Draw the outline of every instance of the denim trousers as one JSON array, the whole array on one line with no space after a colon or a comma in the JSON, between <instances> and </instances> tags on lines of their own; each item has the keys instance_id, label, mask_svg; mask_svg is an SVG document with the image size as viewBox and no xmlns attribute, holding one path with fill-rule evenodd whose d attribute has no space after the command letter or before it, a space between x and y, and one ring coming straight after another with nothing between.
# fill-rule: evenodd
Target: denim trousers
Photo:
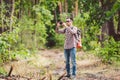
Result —
<instances>
[{"instance_id":1,"label":"denim trousers","mask_svg":"<svg viewBox=\"0 0 120 80\"><path fill-rule=\"evenodd\" d=\"M70 68L70 61L71 59L72 67L72 75L76 75L76 48L74 47L70 49L64 49L64 54L66 62L66 67L67 75L70 75L70 71L71 73Z\"/></svg>"}]
</instances>

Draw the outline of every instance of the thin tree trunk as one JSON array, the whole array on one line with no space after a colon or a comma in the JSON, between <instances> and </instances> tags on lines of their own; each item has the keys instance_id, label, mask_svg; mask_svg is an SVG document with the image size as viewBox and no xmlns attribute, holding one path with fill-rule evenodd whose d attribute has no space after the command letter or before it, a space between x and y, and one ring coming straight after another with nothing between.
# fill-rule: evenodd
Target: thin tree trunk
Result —
<instances>
[{"instance_id":1,"label":"thin tree trunk","mask_svg":"<svg viewBox=\"0 0 120 80\"><path fill-rule=\"evenodd\" d=\"M12 31L13 25L12 27L13 21L14 9L14 0L12 0L12 4L11 2L12 6L10 19L10 33Z\"/></svg>"},{"instance_id":2,"label":"thin tree trunk","mask_svg":"<svg viewBox=\"0 0 120 80\"><path fill-rule=\"evenodd\" d=\"M107 22L103 24L101 28L101 30L100 41L102 48L104 46L103 43L105 39L108 39L104 37L107 35L108 35L108 28L107 27L108 23Z\"/></svg>"},{"instance_id":3,"label":"thin tree trunk","mask_svg":"<svg viewBox=\"0 0 120 80\"><path fill-rule=\"evenodd\" d=\"M76 0L75 3L75 16L79 15L78 14L78 0Z\"/></svg>"},{"instance_id":4,"label":"thin tree trunk","mask_svg":"<svg viewBox=\"0 0 120 80\"><path fill-rule=\"evenodd\" d=\"M64 0L64 5L66 14L68 11L68 5L67 0Z\"/></svg>"},{"instance_id":5,"label":"thin tree trunk","mask_svg":"<svg viewBox=\"0 0 120 80\"><path fill-rule=\"evenodd\" d=\"M117 34L120 35L120 11L119 9L118 16L118 23Z\"/></svg>"},{"instance_id":6,"label":"thin tree trunk","mask_svg":"<svg viewBox=\"0 0 120 80\"><path fill-rule=\"evenodd\" d=\"M57 19L56 8L54 11L54 19L57 25Z\"/></svg>"},{"instance_id":7,"label":"thin tree trunk","mask_svg":"<svg viewBox=\"0 0 120 80\"><path fill-rule=\"evenodd\" d=\"M105 39L105 34L108 34L107 23L106 21L102 26L101 28L101 32L100 39L101 46L105 46L103 44L103 42ZM104 6L104 0L99 0L101 4L100 6L105 12L106 10L106 6Z\"/></svg>"},{"instance_id":8,"label":"thin tree trunk","mask_svg":"<svg viewBox=\"0 0 120 80\"><path fill-rule=\"evenodd\" d=\"M19 13L18 17L21 18L22 12L22 0L20 0L19 11L19 12L18 15Z\"/></svg>"},{"instance_id":9,"label":"thin tree trunk","mask_svg":"<svg viewBox=\"0 0 120 80\"><path fill-rule=\"evenodd\" d=\"M18 15L19 20L20 19L22 14L22 0L20 0L19 10ZM21 44L23 43L23 31L20 32Z\"/></svg>"},{"instance_id":10,"label":"thin tree trunk","mask_svg":"<svg viewBox=\"0 0 120 80\"><path fill-rule=\"evenodd\" d=\"M60 15L62 12L62 3L60 1L58 4Z\"/></svg>"},{"instance_id":11,"label":"thin tree trunk","mask_svg":"<svg viewBox=\"0 0 120 80\"><path fill-rule=\"evenodd\" d=\"M2 22L1 20L2 26L2 32L0 33L4 32L4 26L3 15L3 8L1 7L1 14ZM3 5L3 0L1 0L1 6L4 6Z\"/></svg>"},{"instance_id":12,"label":"thin tree trunk","mask_svg":"<svg viewBox=\"0 0 120 80\"><path fill-rule=\"evenodd\" d=\"M13 22L13 18L14 10L14 0L12 0L11 3L10 7L11 6L9 9L11 11L10 18L10 22L9 29L10 27L10 32L12 32L13 25L12 27ZM10 60L10 54L11 48L9 46L9 55L8 56Z\"/></svg>"},{"instance_id":13,"label":"thin tree trunk","mask_svg":"<svg viewBox=\"0 0 120 80\"><path fill-rule=\"evenodd\" d=\"M37 47L37 36L36 25L37 21L36 18L36 14L34 12L33 16L34 14L34 23L35 27L34 32L34 45L36 49ZM33 0L34 2L33 6L34 5L38 4L37 3L37 0Z\"/></svg>"}]
</instances>

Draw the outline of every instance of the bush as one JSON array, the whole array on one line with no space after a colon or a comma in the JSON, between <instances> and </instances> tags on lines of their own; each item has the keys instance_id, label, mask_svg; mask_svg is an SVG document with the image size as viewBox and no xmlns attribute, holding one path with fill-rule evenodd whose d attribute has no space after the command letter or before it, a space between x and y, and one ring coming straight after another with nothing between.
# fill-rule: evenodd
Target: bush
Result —
<instances>
[{"instance_id":1,"label":"bush","mask_svg":"<svg viewBox=\"0 0 120 80\"><path fill-rule=\"evenodd\" d=\"M18 55L18 54L26 56L28 54L28 50L24 47L26 46L23 46L23 44L19 43L19 35L18 37L19 29L17 28L15 29L11 32L7 33L7 32L2 33L0 37L0 63L8 62L8 61L16 59L16 55Z\"/></svg>"},{"instance_id":2,"label":"bush","mask_svg":"<svg viewBox=\"0 0 120 80\"><path fill-rule=\"evenodd\" d=\"M64 39L65 39L63 34L56 34L55 39L56 37L56 46L63 46L64 44Z\"/></svg>"},{"instance_id":3,"label":"bush","mask_svg":"<svg viewBox=\"0 0 120 80\"><path fill-rule=\"evenodd\" d=\"M97 55L101 58L103 62L110 62L119 61L120 59L120 41L116 42L113 38L110 38L110 39L103 42L104 47L103 48L101 47L96 48Z\"/></svg>"}]
</instances>

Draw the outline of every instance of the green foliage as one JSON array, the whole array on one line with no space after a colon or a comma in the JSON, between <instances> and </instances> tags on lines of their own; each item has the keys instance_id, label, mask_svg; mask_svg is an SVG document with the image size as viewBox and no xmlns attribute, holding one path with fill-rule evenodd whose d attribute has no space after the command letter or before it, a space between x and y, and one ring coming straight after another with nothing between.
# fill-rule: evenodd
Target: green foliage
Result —
<instances>
[{"instance_id":1,"label":"green foliage","mask_svg":"<svg viewBox=\"0 0 120 80\"><path fill-rule=\"evenodd\" d=\"M46 7L46 9L48 9L50 11L54 11L54 10L57 6L58 0L42 0L44 1L40 4L44 4L42 5Z\"/></svg>"},{"instance_id":2,"label":"green foliage","mask_svg":"<svg viewBox=\"0 0 120 80\"><path fill-rule=\"evenodd\" d=\"M63 46L64 44L64 39L65 39L63 34L56 34L55 38L56 40L56 46Z\"/></svg>"},{"instance_id":3,"label":"green foliage","mask_svg":"<svg viewBox=\"0 0 120 80\"><path fill-rule=\"evenodd\" d=\"M32 12L33 14L34 12L34 16L29 17L28 15L24 15L20 18L22 19L19 19L18 24L19 29L20 27L20 31L19 35L21 38L20 37L21 41L19 41L26 45L26 48L29 48L31 50L46 47L43 45L45 45L47 41L46 39L49 34L48 33L47 29L52 26L49 25L51 25L51 21L53 18L53 16L52 16L50 11L48 9L47 10L45 6L42 6L38 4L36 5L35 5L31 8Z\"/></svg>"},{"instance_id":4,"label":"green foliage","mask_svg":"<svg viewBox=\"0 0 120 80\"><path fill-rule=\"evenodd\" d=\"M0 44L1 42L0 47L0 56L2 61L5 62L9 60L10 59L10 55L9 52L10 54L9 50L14 48L15 46L12 45L16 44L17 39L17 35L15 35L15 31L12 32L8 34L6 33L1 34L3 35L1 36L0 37Z\"/></svg>"},{"instance_id":5,"label":"green foliage","mask_svg":"<svg viewBox=\"0 0 120 80\"><path fill-rule=\"evenodd\" d=\"M3 67L0 67L0 74L4 75L8 74L7 73Z\"/></svg>"},{"instance_id":6,"label":"green foliage","mask_svg":"<svg viewBox=\"0 0 120 80\"><path fill-rule=\"evenodd\" d=\"M118 12L120 9L120 2L118 1L116 1L111 10L106 12L106 20L109 20L113 15L114 17L114 14Z\"/></svg>"},{"instance_id":7,"label":"green foliage","mask_svg":"<svg viewBox=\"0 0 120 80\"><path fill-rule=\"evenodd\" d=\"M1 34L0 37L0 61L1 63L4 62L15 59L18 57L19 57L23 56L24 58L30 54L30 50L31 51L41 48L45 47L46 42L49 41L49 37L48 39L49 34L55 35L51 22L52 18L53 20L53 15L51 13L52 9L53 11L57 5L56 5L58 1L54 0L50 1L47 1L43 0L34 4L35 1L31 1L21 0L23 1L17 0L19 1L15 1L14 7L14 13L13 17L7 16L6 16L8 12L10 12L10 10L8 9L11 9L9 4L7 5L6 5L3 3L7 1L3 1L2 5L0 5L1 12L0 21L0 28L2 25L2 28L7 28L9 30L11 28L13 28L13 30L7 32L7 31ZM11 19L12 17L12 21L11 23ZM8 8L6 8L7 6ZM45 39L47 38L47 40ZM53 39L52 37L51 39Z\"/></svg>"},{"instance_id":8,"label":"green foliage","mask_svg":"<svg viewBox=\"0 0 120 80\"><path fill-rule=\"evenodd\" d=\"M81 15L85 14L86 12L88 16L89 14L88 18L84 18L84 15L83 18L85 19L81 20L80 21L81 16L79 17L78 18L78 22L76 22L76 24L80 24L81 27L82 25L81 23L85 24L83 28L82 29L82 36L83 34L82 38L83 48L85 50L95 50L98 55L99 56L100 56L102 60L106 62L111 61L115 61L120 59L120 53L119 49L120 47L120 43L118 40L118 42L113 39L105 40L104 42L104 39L106 39L105 37L102 42L104 46L103 49L98 42L97 43L98 39L96 39L101 37L97 37L102 34L103 34L100 28L101 26L102 28L103 24L109 21L111 20L109 19L113 19L114 20L113 23L115 31L116 32L118 28L119 22L119 15L118 11L120 10L120 0L110 0L112 1L106 0L79 0L79 9L81 13ZM106 34L104 35L108 37L109 33L107 36ZM113 28L109 28L108 30L112 29ZM116 33L114 34L118 35ZM111 33L112 35L112 32Z\"/></svg>"},{"instance_id":9,"label":"green foliage","mask_svg":"<svg viewBox=\"0 0 120 80\"><path fill-rule=\"evenodd\" d=\"M41 24L44 23L46 25L50 25L51 23L51 21L49 21L53 19L53 16L52 16L50 11L48 10L43 6L42 7L38 5L36 5L33 7L33 11L35 11L36 19L37 22L42 21L40 22Z\"/></svg>"},{"instance_id":10,"label":"green foliage","mask_svg":"<svg viewBox=\"0 0 120 80\"><path fill-rule=\"evenodd\" d=\"M107 1L108 0L101 1L103 2L103 6L99 0L88 0L90 1L84 0L79 0L79 6L80 4L79 9L81 10L82 14L86 13L87 11L89 14L89 18L86 22L87 25L92 25L99 26L97 25L101 26L105 21L110 20L110 18L114 16L120 9L120 4L119 0ZM104 5L105 4L107 5Z\"/></svg>"},{"instance_id":11,"label":"green foliage","mask_svg":"<svg viewBox=\"0 0 120 80\"><path fill-rule=\"evenodd\" d=\"M33 9L33 11L34 9L37 17L37 23L35 24L40 24L41 26L41 28L39 30L40 36L41 34L40 39L43 40L37 43L39 43L44 42L41 44L46 44L47 47L51 47L55 45L55 37L54 24L51 24L51 20L53 19L53 16L50 11L45 8L43 5L43 7L36 5L38 6L34 6Z\"/></svg>"},{"instance_id":12,"label":"green foliage","mask_svg":"<svg viewBox=\"0 0 120 80\"><path fill-rule=\"evenodd\" d=\"M46 32L46 28L44 24L43 23L41 24L40 22L36 22L36 24L34 24L34 20L27 17L25 15L21 20L20 19L18 24L20 29L19 36L20 37L22 38L20 38L22 43L26 45L26 48L32 49L35 48L33 49L38 48L39 48L39 45L43 46L45 44L46 40L45 39L47 35ZM26 35L21 35L24 34Z\"/></svg>"},{"instance_id":13,"label":"green foliage","mask_svg":"<svg viewBox=\"0 0 120 80\"><path fill-rule=\"evenodd\" d=\"M3 62L8 62L8 61L16 59L16 55L19 54L25 55L29 53L24 50L28 50L23 46L21 47L18 43L19 39L18 35L19 37L18 32L19 34L19 28L17 28L12 31L13 32L7 33L6 32L2 33L1 37L0 35L0 60L1 64ZM23 51L25 52L21 52L21 50Z\"/></svg>"},{"instance_id":14,"label":"green foliage","mask_svg":"<svg viewBox=\"0 0 120 80\"><path fill-rule=\"evenodd\" d=\"M66 17L70 17L73 12L75 8L75 2L76 0L73 2L73 0L67 0L66 3L69 5L63 5L65 1L65 0L16 0L14 5L14 13L12 17L10 15L11 15L11 9L10 5L5 5L5 3L4 2L8 3L6 2L8 1L3 1L0 6L1 13L0 20L0 27L2 27L2 29L8 29L8 31L4 32L0 35L0 63L5 62L10 60L15 59L19 56L23 56L25 59L27 55L28 57L31 51L41 48L44 48L45 46L49 47L58 46L63 46L64 42L64 35L59 35L55 33L55 18L65 21ZM109 40L104 42L104 48L100 48L98 42L97 44L98 39L97 35L100 35L100 28L103 23L107 20L114 16L115 18L116 23L113 25L117 26L118 17L116 14L119 9L120 11L120 0L112 1L116 3L113 4L109 1L107 2L112 4L108 5L105 5L108 9L102 9L103 6L101 4L99 0L78 0L78 8L79 6L78 13L80 10L80 14L77 15L74 19L74 25L81 29L82 33L82 40L83 50L93 50L96 48L101 55L100 55L105 61L110 60L112 61L114 57L112 56L119 56L117 50L119 46L118 43L120 42L116 42L112 39ZM65 9L61 10L64 12L61 15L53 13L56 11L57 13L58 5L59 1L61 1L62 4L62 8L63 8L67 7L68 13L64 13ZM104 0L104 4L106 3L106 0ZM14 30L9 30L12 28ZM55 17L59 16L59 18ZM11 17L12 18L12 22L11 19ZM105 55L104 57L102 56Z\"/></svg>"},{"instance_id":15,"label":"green foliage","mask_svg":"<svg viewBox=\"0 0 120 80\"><path fill-rule=\"evenodd\" d=\"M51 46L51 48L55 46L56 45L56 41L55 34L56 36L55 30L55 26L47 26L47 33L48 35L46 39L47 41L46 45L49 49ZM54 25L54 24L53 23L53 25Z\"/></svg>"},{"instance_id":16,"label":"green foliage","mask_svg":"<svg viewBox=\"0 0 120 80\"><path fill-rule=\"evenodd\" d=\"M106 62L111 61L109 62L119 61L120 59L120 41L116 42L113 38L109 38L111 39L104 41L103 45L104 47L103 48L101 47L96 48L97 55L102 58L103 61Z\"/></svg>"},{"instance_id":17,"label":"green foliage","mask_svg":"<svg viewBox=\"0 0 120 80\"><path fill-rule=\"evenodd\" d=\"M62 13L61 15L60 13L60 20L64 22L65 22L67 17L70 17L70 14L66 13Z\"/></svg>"}]
</instances>

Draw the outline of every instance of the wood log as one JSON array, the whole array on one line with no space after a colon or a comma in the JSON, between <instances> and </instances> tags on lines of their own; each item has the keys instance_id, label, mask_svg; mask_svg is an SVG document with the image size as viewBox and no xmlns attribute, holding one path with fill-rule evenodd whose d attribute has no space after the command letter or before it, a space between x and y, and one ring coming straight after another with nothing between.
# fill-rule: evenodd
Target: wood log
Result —
<instances>
[{"instance_id":1,"label":"wood log","mask_svg":"<svg viewBox=\"0 0 120 80\"><path fill-rule=\"evenodd\" d=\"M9 71L8 76L11 76L13 70L13 66L11 66Z\"/></svg>"}]
</instances>

